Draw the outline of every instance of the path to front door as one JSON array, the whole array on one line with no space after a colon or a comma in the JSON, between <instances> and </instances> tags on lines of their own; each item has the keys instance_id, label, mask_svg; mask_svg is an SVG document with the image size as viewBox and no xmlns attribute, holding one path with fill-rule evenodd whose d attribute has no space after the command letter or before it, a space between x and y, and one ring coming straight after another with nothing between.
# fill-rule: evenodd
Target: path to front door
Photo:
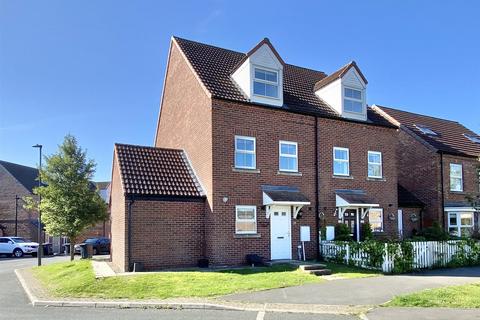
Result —
<instances>
[{"instance_id":1,"label":"path to front door","mask_svg":"<svg viewBox=\"0 0 480 320\"><path fill-rule=\"evenodd\" d=\"M273 206L271 209L270 219L271 229L271 260L288 259L292 259L292 251L291 228L291 206Z\"/></svg>"}]
</instances>

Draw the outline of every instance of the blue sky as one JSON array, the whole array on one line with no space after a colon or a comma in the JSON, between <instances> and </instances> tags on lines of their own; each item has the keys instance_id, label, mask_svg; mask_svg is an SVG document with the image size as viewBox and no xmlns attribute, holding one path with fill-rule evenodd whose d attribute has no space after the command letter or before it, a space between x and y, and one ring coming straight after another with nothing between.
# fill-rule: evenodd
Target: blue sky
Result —
<instances>
[{"instance_id":1,"label":"blue sky","mask_svg":"<svg viewBox=\"0 0 480 320\"><path fill-rule=\"evenodd\" d=\"M286 62L331 73L350 60L356 60L369 82L367 103L375 103L459 121L475 131L480 133L480 74L479 59L480 1L314 1L310 2L252 1L42 1L0 0L0 159L35 166L37 162L37 151L30 146L41 142L47 154L54 152L66 133L74 134L97 164L96 180L110 180L113 142L153 145L170 37L175 35L240 51L247 51L264 37L268 37Z\"/></svg>"}]
</instances>

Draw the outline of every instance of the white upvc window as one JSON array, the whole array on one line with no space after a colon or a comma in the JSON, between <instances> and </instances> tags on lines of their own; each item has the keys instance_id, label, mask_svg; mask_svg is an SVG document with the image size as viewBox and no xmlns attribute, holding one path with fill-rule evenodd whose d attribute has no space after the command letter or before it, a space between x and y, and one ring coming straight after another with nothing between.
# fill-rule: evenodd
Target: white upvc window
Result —
<instances>
[{"instance_id":1,"label":"white upvc window","mask_svg":"<svg viewBox=\"0 0 480 320\"><path fill-rule=\"evenodd\" d=\"M335 147L333 149L333 162L334 160L333 169L333 173L334 175L343 176L349 176L349 149L347 148Z\"/></svg>"},{"instance_id":2,"label":"white upvc window","mask_svg":"<svg viewBox=\"0 0 480 320\"><path fill-rule=\"evenodd\" d=\"M252 94L265 97L279 99L279 78L278 71L273 70L269 70L257 67L254 67L253 93Z\"/></svg>"},{"instance_id":3,"label":"white upvc window","mask_svg":"<svg viewBox=\"0 0 480 320\"><path fill-rule=\"evenodd\" d=\"M244 169L256 169L256 139L253 137L239 136L235 136L235 168Z\"/></svg>"},{"instance_id":4,"label":"white upvc window","mask_svg":"<svg viewBox=\"0 0 480 320\"><path fill-rule=\"evenodd\" d=\"M473 230L474 224L474 218L472 212L448 212L448 228L450 235L461 237L466 237L470 236Z\"/></svg>"},{"instance_id":5,"label":"white upvc window","mask_svg":"<svg viewBox=\"0 0 480 320\"><path fill-rule=\"evenodd\" d=\"M369 222L373 233L374 232L383 232L383 209L381 208L371 208L368 213L369 217Z\"/></svg>"},{"instance_id":6,"label":"white upvc window","mask_svg":"<svg viewBox=\"0 0 480 320\"><path fill-rule=\"evenodd\" d=\"M297 142L283 141L279 141L279 170L289 172L298 172L298 146Z\"/></svg>"},{"instance_id":7,"label":"white upvc window","mask_svg":"<svg viewBox=\"0 0 480 320\"><path fill-rule=\"evenodd\" d=\"M383 177L382 162L382 154L381 152L373 151L368 151L368 177L373 178L381 178Z\"/></svg>"},{"instance_id":8,"label":"white upvc window","mask_svg":"<svg viewBox=\"0 0 480 320\"><path fill-rule=\"evenodd\" d=\"M362 91L360 90L355 89L346 87L344 87L344 111L348 112L355 113L363 114L364 110L363 105Z\"/></svg>"},{"instance_id":9,"label":"white upvc window","mask_svg":"<svg viewBox=\"0 0 480 320\"><path fill-rule=\"evenodd\" d=\"M451 191L462 192L463 190L463 168L461 164L450 163L450 189Z\"/></svg>"},{"instance_id":10,"label":"white upvc window","mask_svg":"<svg viewBox=\"0 0 480 320\"><path fill-rule=\"evenodd\" d=\"M236 220L235 224L236 234L256 234L257 232L256 206L237 205L236 208Z\"/></svg>"}]
</instances>

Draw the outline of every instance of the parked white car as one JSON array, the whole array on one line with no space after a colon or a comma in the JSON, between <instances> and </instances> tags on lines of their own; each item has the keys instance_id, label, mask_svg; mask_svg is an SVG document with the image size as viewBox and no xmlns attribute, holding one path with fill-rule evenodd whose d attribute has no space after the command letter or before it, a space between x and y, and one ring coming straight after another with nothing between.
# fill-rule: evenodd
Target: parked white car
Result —
<instances>
[{"instance_id":1,"label":"parked white car","mask_svg":"<svg viewBox=\"0 0 480 320\"><path fill-rule=\"evenodd\" d=\"M31 242L20 237L0 237L0 254L12 255L17 258L21 257L25 254L30 254L34 256L37 254L39 244L35 242Z\"/></svg>"}]
</instances>

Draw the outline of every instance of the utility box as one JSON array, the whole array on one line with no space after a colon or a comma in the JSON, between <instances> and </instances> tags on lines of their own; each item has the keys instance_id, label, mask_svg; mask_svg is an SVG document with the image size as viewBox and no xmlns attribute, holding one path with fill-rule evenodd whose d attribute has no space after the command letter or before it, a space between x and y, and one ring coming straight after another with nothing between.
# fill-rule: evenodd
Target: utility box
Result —
<instances>
[{"instance_id":1,"label":"utility box","mask_svg":"<svg viewBox=\"0 0 480 320\"><path fill-rule=\"evenodd\" d=\"M301 226L300 229L300 241L303 242L307 242L311 241L310 228L310 226Z\"/></svg>"},{"instance_id":2,"label":"utility box","mask_svg":"<svg viewBox=\"0 0 480 320\"><path fill-rule=\"evenodd\" d=\"M329 241L333 241L335 238L335 227L333 226L326 226L326 240Z\"/></svg>"}]
</instances>

